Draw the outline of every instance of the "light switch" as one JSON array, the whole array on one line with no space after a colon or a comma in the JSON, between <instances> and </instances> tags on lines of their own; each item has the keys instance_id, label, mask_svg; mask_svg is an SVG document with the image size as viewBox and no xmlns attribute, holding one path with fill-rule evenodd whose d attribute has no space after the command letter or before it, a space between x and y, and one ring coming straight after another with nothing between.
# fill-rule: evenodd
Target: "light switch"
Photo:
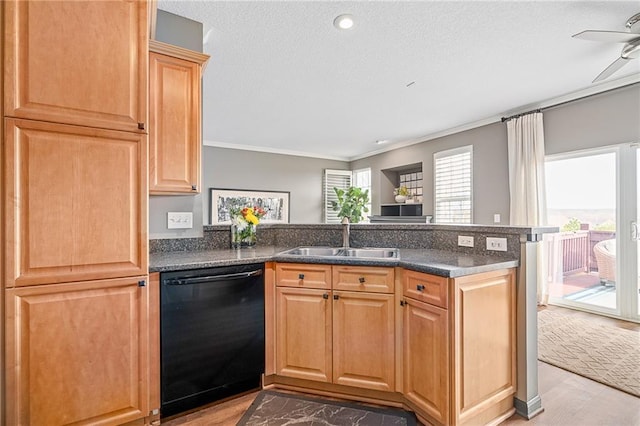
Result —
<instances>
[{"instance_id":1,"label":"light switch","mask_svg":"<svg viewBox=\"0 0 640 426\"><path fill-rule=\"evenodd\" d=\"M193 228L193 212L167 212L167 229L188 229Z\"/></svg>"}]
</instances>

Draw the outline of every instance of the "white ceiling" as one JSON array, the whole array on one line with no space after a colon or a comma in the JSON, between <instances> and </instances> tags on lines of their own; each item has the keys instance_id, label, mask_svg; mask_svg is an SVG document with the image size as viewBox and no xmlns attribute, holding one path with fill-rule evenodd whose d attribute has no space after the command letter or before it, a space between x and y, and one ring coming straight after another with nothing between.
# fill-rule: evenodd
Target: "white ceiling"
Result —
<instances>
[{"instance_id":1,"label":"white ceiling","mask_svg":"<svg viewBox=\"0 0 640 426\"><path fill-rule=\"evenodd\" d=\"M574 34L586 29L625 31L625 21L640 10L640 2L584 1L369 1L347 2L325 1L158 1L159 8L203 23L204 51L211 56L204 75L203 140L208 145L350 160L494 120L502 115L542 106L555 98L599 91L640 79L640 58L632 61L602 84L590 82L620 55L622 44L594 42L570 38ZM335 29L333 19L343 13L353 14L356 25L349 31ZM391 140L387 145L374 144L379 139Z\"/></svg>"}]
</instances>

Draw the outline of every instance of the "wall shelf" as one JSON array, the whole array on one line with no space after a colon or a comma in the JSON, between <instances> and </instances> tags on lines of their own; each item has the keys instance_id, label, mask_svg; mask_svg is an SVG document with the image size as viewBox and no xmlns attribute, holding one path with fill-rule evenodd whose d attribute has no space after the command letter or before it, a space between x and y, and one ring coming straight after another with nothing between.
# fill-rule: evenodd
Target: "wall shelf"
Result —
<instances>
[{"instance_id":1,"label":"wall shelf","mask_svg":"<svg viewBox=\"0 0 640 426\"><path fill-rule=\"evenodd\" d=\"M393 204L381 204L381 216L422 216L422 203L395 203Z\"/></svg>"}]
</instances>

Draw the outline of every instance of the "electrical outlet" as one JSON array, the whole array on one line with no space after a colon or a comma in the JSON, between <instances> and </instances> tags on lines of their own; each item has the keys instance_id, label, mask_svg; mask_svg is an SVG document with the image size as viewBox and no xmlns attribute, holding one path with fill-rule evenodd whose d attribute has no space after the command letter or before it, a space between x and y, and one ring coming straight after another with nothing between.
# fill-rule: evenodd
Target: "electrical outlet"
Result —
<instances>
[{"instance_id":1,"label":"electrical outlet","mask_svg":"<svg viewBox=\"0 0 640 426\"><path fill-rule=\"evenodd\" d=\"M494 223L500 223L501 219L501 215L499 214L494 214Z\"/></svg>"},{"instance_id":2,"label":"electrical outlet","mask_svg":"<svg viewBox=\"0 0 640 426\"><path fill-rule=\"evenodd\" d=\"M505 238L501 238L487 237L486 240L486 244L487 250L500 251L507 251L507 239Z\"/></svg>"},{"instance_id":3,"label":"electrical outlet","mask_svg":"<svg viewBox=\"0 0 640 426\"><path fill-rule=\"evenodd\" d=\"M458 236L458 246L469 247L474 247L474 240L473 236Z\"/></svg>"},{"instance_id":4,"label":"electrical outlet","mask_svg":"<svg viewBox=\"0 0 640 426\"><path fill-rule=\"evenodd\" d=\"M193 212L167 212L167 229L188 229L193 228Z\"/></svg>"}]
</instances>

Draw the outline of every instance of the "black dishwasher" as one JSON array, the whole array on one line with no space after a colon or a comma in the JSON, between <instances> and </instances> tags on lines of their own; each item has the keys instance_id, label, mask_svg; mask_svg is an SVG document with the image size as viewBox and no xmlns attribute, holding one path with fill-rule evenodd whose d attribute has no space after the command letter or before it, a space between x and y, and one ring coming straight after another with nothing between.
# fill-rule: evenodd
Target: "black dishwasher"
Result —
<instances>
[{"instance_id":1,"label":"black dishwasher","mask_svg":"<svg viewBox=\"0 0 640 426\"><path fill-rule=\"evenodd\" d=\"M264 264L251 264L161 273L161 414L164 418L259 386L264 367Z\"/></svg>"}]
</instances>

